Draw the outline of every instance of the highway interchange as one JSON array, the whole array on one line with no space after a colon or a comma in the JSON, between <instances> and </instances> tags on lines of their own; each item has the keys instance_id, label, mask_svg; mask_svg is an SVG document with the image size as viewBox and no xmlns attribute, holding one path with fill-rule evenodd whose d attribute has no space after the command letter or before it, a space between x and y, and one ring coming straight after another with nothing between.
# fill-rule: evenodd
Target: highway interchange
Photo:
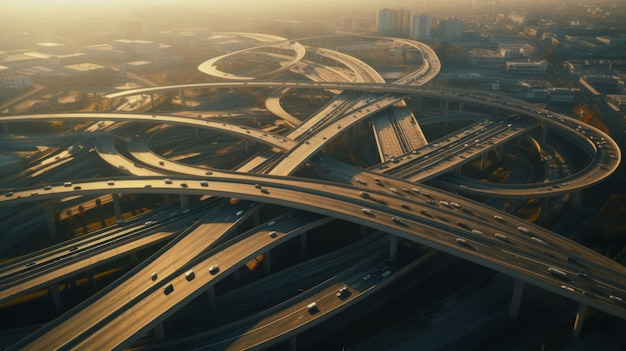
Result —
<instances>
[{"instance_id":1,"label":"highway interchange","mask_svg":"<svg viewBox=\"0 0 626 351\"><path fill-rule=\"evenodd\" d=\"M211 289L220 279L246 262L286 240L287 234L298 235L298 228L289 231L273 230L278 221L268 222L236 244L203 252L232 231L262 203L284 206L356 223L472 261L626 320L626 306L619 300L626 295L624 267L572 241L509 214L449 192L417 183L436 177L537 128L548 128L571 139L591 161L581 171L544 183L509 186L467 182L450 186L459 194L488 194L511 198L552 197L581 190L605 179L618 167L621 157L619 147L605 134L574 119L488 96L423 87L439 70L435 54L424 50L425 63L421 69L393 84L360 82L261 82L206 68L213 67L220 59L213 59L202 65L201 71L237 82L198 84L140 89L114 94L110 97L194 88L299 88L342 91L334 102L284 135L243 125L202 118L126 113L33 115L3 117L5 123L41 120L124 121L173 124L206 129L261 143L270 147L256 156L257 173L211 169L174 162L149 150L149 138L140 136L128 141L131 160L120 154L111 138L99 137L95 148L103 161L131 176L113 179L72 179L72 184L51 184L12 189L0 199L0 205L14 205L74 196L98 196L113 193L148 193L237 198L252 201L234 205L218 202L183 236L166 246L154 260L142 263L115 286L107 288L14 346L90 349L97 348L111 349L130 345L141 334L155 328L187 301ZM340 163L318 151L347 129L410 96L439 98L497 108L503 116L481 119L463 130L401 155L395 155L374 169L366 170ZM350 184L289 177L305 162L312 162ZM297 68L306 46L293 44L296 59L282 69L274 70L272 74ZM310 294L304 294L294 308L304 311L309 303L319 299ZM22 281L2 293L31 289ZM293 323L310 324L326 313L321 313L305 323L292 321L281 331L293 329ZM204 274L217 263L221 269L215 274ZM287 337L281 332L269 339L277 342ZM58 269L77 270L81 268L62 265ZM162 293L170 283L173 287L173 293ZM402 269L398 268L389 280L399 276ZM156 279L146 279L154 272L159 272ZM198 272L191 280L187 274L191 271ZM176 231L162 229L163 235ZM215 236L206 241L207 232ZM195 245L200 239L206 245Z\"/></svg>"}]
</instances>

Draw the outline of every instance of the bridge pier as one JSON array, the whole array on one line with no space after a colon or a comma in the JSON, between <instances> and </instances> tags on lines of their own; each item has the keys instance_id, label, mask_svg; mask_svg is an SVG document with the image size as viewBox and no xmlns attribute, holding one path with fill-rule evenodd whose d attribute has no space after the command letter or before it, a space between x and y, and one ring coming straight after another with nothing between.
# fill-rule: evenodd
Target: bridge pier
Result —
<instances>
[{"instance_id":1,"label":"bridge pier","mask_svg":"<svg viewBox=\"0 0 626 351\"><path fill-rule=\"evenodd\" d=\"M396 235L390 234L390 240L389 257L391 258L396 256L397 255L398 247L398 238Z\"/></svg>"},{"instance_id":2,"label":"bridge pier","mask_svg":"<svg viewBox=\"0 0 626 351\"><path fill-rule=\"evenodd\" d=\"M63 313L64 311L63 305L58 288L58 284L54 282L49 285L49 290L51 294L52 297L55 310L59 315Z\"/></svg>"},{"instance_id":3,"label":"bridge pier","mask_svg":"<svg viewBox=\"0 0 626 351\"><path fill-rule=\"evenodd\" d=\"M263 263L264 273L268 275L272 274L271 273L271 250L269 250L265 252L263 256Z\"/></svg>"},{"instance_id":4,"label":"bridge pier","mask_svg":"<svg viewBox=\"0 0 626 351\"><path fill-rule=\"evenodd\" d=\"M497 146L495 150L496 154L496 160L497 162L501 162L502 161L503 153L503 145L501 144Z\"/></svg>"},{"instance_id":5,"label":"bridge pier","mask_svg":"<svg viewBox=\"0 0 626 351\"><path fill-rule=\"evenodd\" d=\"M189 211L189 199L188 195L182 194L181 195L180 193L179 198L181 209L181 211L184 213L188 211Z\"/></svg>"},{"instance_id":6,"label":"bridge pier","mask_svg":"<svg viewBox=\"0 0 626 351\"><path fill-rule=\"evenodd\" d=\"M240 277L239 268L235 268L232 274L233 278L236 282L239 282L240 281Z\"/></svg>"},{"instance_id":7,"label":"bridge pier","mask_svg":"<svg viewBox=\"0 0 626 351\"><path fill-rule=\"evenodd\" d=\"M580 337L584 319L587 311L587 305L581 303L579 305L574 324L572 337L576 339Z\"/></svg>"},{"instance_id":8,"label":"bridge pier","mask_svg":"<svg viewBox=\"0 0 626 351\"><path fill-rule=\"evenodd\" d=\"M486 152L481 155L480 168L481 171L484 171L486 168L487 163L488 159L488 152Z\"/></svg>"},{"instance_id":9,"label":"bridge pier","mask_svg":"<svg viewBox=\"0 0 626 351\"><path fill-rule=\"evenodd\" d=\"M303 232L299 237L300 247L300 254L301 258L305 258L307 254L307 232Z\"/></svg>"},{"instance_id":10,"label":"bridge pier","mask_svg":"<svg viewBox=\"0 0 626 351\"><path fill-rule=\"evenodd\" d=\"M56 227L55 222L54 207L50 204L46 204L45 207L45 215L47 223L50 236L56 236Z\"/></svg>"},{"instance_id":11,"label":"bridge pier","mask_svg":"<svg viewBox=\"0 0 626 351\"><path fill-rule=\"evenodd\" d=\"M518 316L524 285L524 281L517 279L515 282L509 313L509 317L512 319L516 319Z\"/></svg>"},{"instance_id":12,"label":"bridge pier","mask_svg":"<svg viewBox=\"0 0 626 351\"><path fill-rule=\"evenodd\" d=\"M207 290L206 292L208 303L210 309L215 309L216 307L216 302L215 291L214 286L210 286Z\"/></svg>"},{"instance_id":13,"label":"bridge pier","mask_svg":"<svg viewBox=\"0 0 626 351\"><path fill-rule=\"evenodd\" d=\"M121 209L119 199L119 197L117 193L111 193L114 210L114 211L117 223L122 223L123 219L121 213Z\"/></svg>"},{"instance_id":14,"label":"bridge pier","mask_svg":"<svg viewBox=\"0 0 626 351\"><path fill-rule=\"evenodd\" d=\"M541 126L541 131L540 140L545 143L547 135L548 127L546 124L542 123Z\"/></svg>"},{"instance_id":15,"label":"bridge pier","mask_svg":"<svg viewBox=\"0 0 626 351\"><path fill-rule=\"evenodd\" d=\"M153 110L155 108L156 104L154 96L154 93L151 93L149 94L150 96L151 106Z\"/></svg>"},{"instance_id":16,"label":"bridge pier","mask_svg":"<svg viewBox=\"0 0 626 351\"><path fill-rule=\"evenodd\" d=\"M185 108L185 102L184 89L183 89L179 90L179 91L181 102L182 107Z\"/></svg>"},{"instance_id":17,"label":"bridge pier","mask_svg":"<svg viewBox=\"0 0 626 351\"><path fill-rule=\"evenodd\" d=\"M464 108L464 101L460 101L462 102L459 102L459 106L458 111L459 113L463 112Z\"/></svg>"},{"instance_id":18,"label":"bridge pier","mask_svg":"<svg viewBox=\"0 0 626 351\"><path fill-rule=\"evenodd\" d=\"M289 351L297 351L297 335L293 335L295 336L290 337L288 343L288 345Z\"/></svg>"},{"instance_id":19,"label":"bridge pier","mask_svg":"<svg viewBox=\"0 0 626 351\"><path fill-rule=\"evenodd\" d=\"M159 323L154 329L155 337L156 341L159 342L164 342L165 340L165 335L163 323Z\"/></svg>"},{"instance_id":20,"label":"bridge pier","mask_svg":"<svg viewBox=\"0 0 626 351\"><path fill-rule=\"evenodd\" d=\"M449 109L449 100L443 100L441 105L442 111L443 114L447 114Z\"/></svg>"}]
</instances>

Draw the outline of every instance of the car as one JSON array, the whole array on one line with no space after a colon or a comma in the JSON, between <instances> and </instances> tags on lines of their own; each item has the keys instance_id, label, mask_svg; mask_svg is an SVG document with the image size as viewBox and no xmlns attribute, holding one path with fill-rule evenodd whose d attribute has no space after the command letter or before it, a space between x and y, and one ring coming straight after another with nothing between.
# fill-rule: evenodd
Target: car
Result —
<instances>
[{"instance_id":1,"label":"car","mask_svg":"<svg viewBox=\"0 0 626 351\"><path fill-rule=\"evenodd\" d=\"M173 284L171 283L167 285L163 288L164 295L168 295L174 291Z\"/></svg>"},{"instance_id":2,"label":"car","mask_svg":"<svg viewBox=\"0 0 626 351\"><path fill-rule=\"evenodd\" d=\"M72 182L71 182L67 181L69 182L64 182L63 185L65 187L70 187L72 186Z\"/></svg>"},{"instance_id":3,"label":"car","mask_svg":"<svg viewBox=\"0 0 626 351\"><path fill-rule=\"evenodd\" d=\"M185 183L181 183L180 186L184 188L187 188L189 186Z\"/></svg>"},{"instance_id":4,"label":"car","mask_svg":"<svg viewBox=\"0 0 626 351\"><path fill-rule=\"evenodd\" d=\"M205 175L211 175L214 173L212 171L209 171L205 172Z\"/></svg>"},{"instance_id":5,"label":"car","mask_svg":"<svg viewBox=\"0 0 626 351\"><path fill-rule=\"evenodd\" d=\"M471 228L466 224L462 222L458 221L457 220L456 224L461 227L468 230L471 230Z\"/></svg>"},{"instance_id":6,"label":"car","mask_svg":"<svg viewBox=\"0 0 626 351\"><path fill-rule=\"evenodd\" d=\"M372 275L371 277L371 274L366 274L362 279L366 281L370 279L371 279Z\"/></svg>"},{"instance_id":7,"label":"car","mask_svg":"<svg viewBox=\"0 0 626 351\"><path fill-rule=\"evenodd\" d=\"M262 190L261 188L261 192L265 194L269 194L269 191L267 189L263 188Z\"/></svg>"},{"instance_id":8,"label":"car","mask_svg":"<svg viewBox=\"0 0 626 351\"><path fill-rule=\"evenodd\" d=\"M382 181L378 178L374 178L374 181L377 185L382 186L383 186L383 185Z\"/></svg>"},{"instance_id":9,"label":"car","mask_svg":"<svg viewBox=\"0 0 626 351\"><path fill-rule=\"evenodd\" d=\"M496 221L497 220L501 222L505 222L504 221L503 217L498 215L494 215L493 217Z\"/></svg>"},{"instance_id":10,"label":"car","mask_svg":"<svg viewBox=\"0 0 626 351\"><path fill-rule=\"evenodd\" d=\"M195 277L195 273L191 270L190 270L185 273L185 279L188 281L190 281L194 279Z\"/></svg>"},{"instance_id":11,"label":"car","mask_svg":"<svg viewBox=\"0 0 626 351\"><path fill-rule=\"evenodd\" d=\"M273 238L277 237L277 232L275 231L270 231L269 234L270 237Z\"/></svg>"},{"instance_id":12,"label":"car","mask_svg":"<svg viewBox=\"0 0 626 351\"><path fill-rule=\"evenodd\" d=\"M583 278L588 278L588 274L586 273L580 272L576 274L578 275L576 276Z\"/></svg>"},{"instance_id":13,"label":"car","mask_svg":"<svg viewBox=\"0 0 626 351\"><path fill-rule=\"evenodd\" d=\"M144 188L152 188L152 185L151 184L148 184L144 185Z\"/></svg>"},{"instance_id":14,"label":"car","mask_svg":"<svg viewBox=\"0 0 626 351\"><path fill-rule=\"evenodd\" d=\"M12 192L7 192L6 194L5 192L5 197L11 197L15 194Z\"/></svg>"},{"instance_id":15,"label":"car","mask_svg":"<svg viewBox=\"0 0 626 351\"><path fill-rule=\"evenodd\" d=\"M237 216L241 216L243 214L243 210L240 210L236 212L235 215Z\"/></svg>"},{"instance_id":16,"label":"car","mask_svg":"<svg viewBox=\"0 0 626 351\"><path fill-rule=\"evenodd\" d=\"M470 231L473 232L471 233L478 235L483 235L483 232L479 231L481 230L474 229Z\"/></svg>"},{"instance_id":17,"label":"car","mask_svg":"<svg viewBox=\"0 0 626 351\"><path fill-rule=\"evenodd\" d=\"M365 199L369 198L369 193L362 191L360 191L359 194L362 198L367 198Z\"/></svg>"},{"instance_id":18,"label":"car","mask_svg":"<svg viewBox=\"0 0 626 351\"><path fill-rule=\"evenodd\" d=\"M351 293L348 287L344 286L337 291L336 296L339 298L343 298L347 296Z\"/></svg>"},{"instance_id":19,"label":"car","mask_svg":"<svg viewBox=\"0 0 626 351\"><path fill-rule=\"evenodd\" d=\"M447 201L441 200L440 199L439 204L446 207L451 207L450 205Z\"/></svg>"},{"instance_id":20,"label":"car","mask_svg":"<svg viewBox=\"0 0 626 351\"><path fill-rule=\"evenodd\" d=\"M411 210L411 208L406 204L401 204L400 206L405 209L407 210Z\"/></svg>"},{"instance_id":21,"label":"car","mask_svg":"<svg viewBox=\"0 0 626 351\"><path fill-rule=\"evenodd\" d=\"M461 208L460 204L459 204L455 202L450 202L450 206L454 207L455 208L459 209Z\"/></svg>"},{"instance_id":22,"label":"car","mask_svg":"<svg viewBox=\"0 0 626 351\"><path fill-rule=\"evenodd\" d=\"M219 268L218 265L213 265L208 269L210 274L214 275L219 272Z\"/></svg>"},{"instance_id":23,"label":"car","mask_svg":"<svg viewBox=\"0 0 626 351\"><path fill-rule=\"evenodd\" d=\"M165 178L164 181L166 184L172 184L172 180L168 178Z\"/></svg>"},{"instance_id":24,"label":"car","mask_svg":"<svg viewBox=\"0 0 626 351\"><path fill-rule=\"evenodd\" d=\"M463 184L460 184L459 187L463 189L468 189L468 186Z\"/></svg>"},{"instance_id":25,"label":"car","mask_svg":"<svg viewBox=\"0 0 626 351\"><path fill-rule=\"evenodd\" d=\"M272 220L268 222L267 225L268 226L272 226L276 223L274 222L276 221Z\"/></svg>"},{"instance_id":26,"label":"car","mask_svg":"<svg viewBox=\"0 0 626 351\"><path fill-rule=\"evenodd\" d=\"M397 224L404 225L404 222L402 218L398 217L394 217L396 216L392 217L392 221Z\"/></svg>"},{"instance_id":27,"label":"car","mask_svg":"<svg viewBox=\"0 0 626 351\"><path fill-rule=\"evenodd\" d=\"M359 177L355 178L356 181L361 184L366 185L367 183L361 178L357 178Z\"/></svg>"},{"instance_id":28,"label":"car","mask_svg":"<svg viewBox=\"0 0 626 351\"><path fill-rule=\"evenodd\" d=\"M164 166L164 161L159 161L159 165L162 166Z\"/></svg>"},{"instance_id":29,"label":"car","mask_svg":"<svg viewBox=\"0 0 626 351\"><path fill-rule=\"evenodd\" d=\"M108 182L107 180L107 185L111 186L115 185L115 182L113 180L109 180Z\"/></svg>"},{"instance_id":30,"label":"car","mask_svg":"<svg viewBox=\"0 0 626 351\"><path fill-rule=\"evenodd\" d=\"M206 181L202 181L201 180L200 185L204 187L208 187L208 182Z\"/></svg>"},{"instance_id":31,"label":"car","mask_svg":"<svg viewBox=\"0 0 626 351\"><path fill-rule=\"evenodd\" d=\"M386 278L387 277L392 273L388 270L382 273L382 277Z\"/></svg>"},{"instance_id":32,"label":"car","mask_svg":"<svg viewBox=\"0 0 626 351\"><path fill-rule=\"evenodd\" d=\"M397 189L392 187L393 188L389 188L390 191L397 194L399 193Z\"/></svg>"},{"instance_id":33,"label":"car","mask_svg":"<svg viewBox=\"0 0 626 351\"><path fill-rule=\"evenodd\" d=\"M465 239L461 238L456 238L456 241L458 244L470 247L471 246L469 242Z\"/></svg>"},{"instance_id":34,"label":"car","mask_svg":"<svg viewBox=\"0 0 626 351\"><path fill-rule=\"evenodd\" d=\"M43 187L43 190L50 190L53 188L49 185L47 185Z\"/></svg>"},{"instance_id":35,"label":"car","mask_svg":"<svg viewBox=\"0 0 626 351\"><path fill-rule=\"evenodd\" d=\"M508 241L508 240L507 236L504 235L499 233L495 233L494 236L499 239L504 241Z\"/></svg>"},{"instance_id":36,"label":"car","mask_svg":"<svg viewBox=\"0 0 626 351\"><path fill-rule=\"evenodd\" d=\"M519 231L526 234L529 234L530 232L527 228L520 226L518 226L517 229Z\"/></svg>"},{"instance_id":37,"label":"car","mask_svg":"<svg viewBox=\"0 0 626 351\"><path fill-rule=\"evenodd\" d=\"M373 216L373 214L371 210L367 208L362 208L361 211L363 213L370 216Z\"/></svg>"},{"instance_id":38,"label":"car","mask_svg":"<svg viewBox=\"0 0 626 351\"><path fill-rule=\"evenodd\" d=\"M311 314L317 313L319 310L316 303L314 302L313 302L309 304L308 303L307 308L308 312Z\"/></svg>"},{"instance_id":39,"label":"car","mask_svg":"<svg viewBox=\"0 0 626 351\"><path fill-rule=\"evenodd\" d=\"M613 295L609 295L609 299L613 300L615 302L619 303L623 303L623 299L620 297Z\"/></svg>"},{"instance_id":40,"label":"car","mask_svg":"<svg viewBox=\"0 0 626 351\"><path fill-rule=\"evenodd\" d=\"M151 226L157 223L155 222L157 221L151 220L149 220L145 222L144 225L147 226Z\"/></svg>"},{"instance_id":41,"label":"car","mask_svg":"<svg viewBox=\"0 0 626 351\"><path fill-rule=\"evenodd\" d=\"M151 279L152 281L156 281L158 277L157 273L155 272L151 274Z\"/></svg>"}]
</instances>

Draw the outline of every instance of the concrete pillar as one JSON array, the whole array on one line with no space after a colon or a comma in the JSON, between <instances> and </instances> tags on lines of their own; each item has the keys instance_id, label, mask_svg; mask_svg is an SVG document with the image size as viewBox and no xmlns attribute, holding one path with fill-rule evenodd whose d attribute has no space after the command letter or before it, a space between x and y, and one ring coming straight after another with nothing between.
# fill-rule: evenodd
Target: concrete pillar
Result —
<instances>
[{"instance_id":1,"label":"concrete pillar","mask_svg":"<svg viewBox=\"0 0 626 351\"><path fill-rule=\"evenodd\" d=\"M55 236L56 234L56 228L55 221L54 208L51 204L47 204L46 206L45 204L45 216L47 221L48 227L49 232L51 236Z\"/></svg>"},{"instance_id":2,"label":"concrete pillar","mask_svg":"<svg viewBox=\"0 0 626 351\"><path fill-rule=\"evenodd\" d=\"M156 105L155 99L154 97L154 93L150 93L150 97L152 109L154 109Z\"/></svg>"},{"instance_id":3,"label":"concrete pillar","mask_svg":"<svg viewBox=\"0 0 626 351\"><path fill-rule=\"evenodd\" d=\"M463 112L464 108L464 101L462 101L459 103L459 107L458 112Z\"/></svg>"},{"instance_id":4,"label":"concrete pillar","mask_svg":"<svg viewBox=\"0 0 626 351\"><path fill-rule=\"evenodd\" d=\"M182 107L185 107L185 102L184 89L182 89L179 91L180 95L181 103Z\"/></svg>"},{"instance_id":5,"label":"concrete pillar","mask_svg":"<svg viewBox=\"0 0 626 351\"><path fill-rule=\"evenodd\" d=\"M164 342L165 340L165 335L163 323L159 323L154 329L155 337L156 341L159 342Z\"/></svg>"},{"instance_id":6,"label":"concrete pillar","mask_svg":"<svg viewBox=\"0 0 626 351\"><path fill-rule=\"evenodd\" d=\"M118 223L124 222L121 214L121 209L119 199L119 197L117 193L113 193L112 195L111 193L114 210L115 216L117 220Z\"/></svg>"},{"instance_id":7,"label":"concrete pillar","mask_svg":"<svg viewBox=\"0 0 626 351\"><path fill-rule=\"evenodd\" d=\"M543 198L541 201L541 211L540 215L544 216L548 213L550 204L550 198Z\"/></svg>"},{"instance_id":8,"label":"concrete pillar","mask_svg":"<svg viewBox=\"0 0 626 351\"><path fill-rule=\"evenodd\" d=\"M254 226L258 226L260 223L260 210L258 209L253 213L252 218L253 224Z\"/></svg>"},{"instance_id":9,"label":"concrete pillar","mask_svg":"<svg viewBox=\"0 0 626 351\"><path fill-rule=\"evenodd\" d=\"M447 114L449 107L449 100L444 100L442 103L442 110L443 114Z\"/></svg>"},{"instance_id":10,"label":"concrete pillar","mask_svg":"<svg viewBox=\"0 0 626 351\"><path fill-rule=\"evenodd\" d=\"M576 339L580 337L584 319L587 311L587 305L581 303L579 306L576 316L574 324L572 337Z\"/></svg>"},{"instance_id":11,"label":"concrete pillar","mask_svg":"<svg viewBox=\"0 0 626 351\"><path fill-rule=\"evenodd\" d=\"M488 152L486 152L481 155L480 170L483 171L485 170L487 166L488 156Z\"/></svg>"},{"instance_id":12,"label":"concrete pillar","mask_svg":"<svg viewBox=\"0 0 626 351\"><path fill-rule=\"evenodd\" d=\"M300 245L300 255L302 258L306 257L307 253L307 232L303 232L299 237Z\"/></svg>"},{"instance_id":13,"label":"concrete pillar","mask_svg":"<svg viewBox=\"0 0 626 351\"><path fill-rule=\"evenodd\" d=\"M521 302L522 294L523 293L524 281L518 279L518 280L515 281L515 284L511 301L509 316L512 319L516 319L518 315Z\"/></svg>"},{"instance_id":14,"label":"concrete pillar","mask_svg":"<svg viewBox=\"0 0 626 351\"><path fill-rule=\"evenodd\" d=\"M207 295L208 303L210 309L215 309L216 307L216 302L215 291L214 286L210 286L207 290L206 295Z\"/></svg>"},{"instance_id":15,"label":"concrete pillar","mask_svg":"<svg viewBox=\"0 0 626 351\"><path fill-rule=\"evenodd\" d=\"M182 194L179 195L180 201L181 211L185 212L189 210L189 199L188 195Z\"/></svg>"},{"instance_id":16,"label":"concrete pillar","mask_svg":"<svg viewBox=\"0 0 626 351\"><path fill-rule=\"evenodd\" d=\"M395 257L397 255L398 245L398 237L395 235L390 234L390 243L389 254L390 258L393 257Z\"/></svg>"},{"instance_id":17,"label":"concrete pillar","mask_svg":"<svg viewBox=\"0 0 626 351\"><path fill-rule=\"evenodd\" d=\"M239 282L240 278L239 268L236 268L233 272L232 274L233 278L236 282Z\"/></svg>"},{"instance_id":18,"label":"concrete pillar","mask_svg":"<svg viewBox=\"0 0 626 351\"><path fill-rule=\"evenodd\" d=\"M70 130L70 134L73 134L75 130L74 129L74 122L72 121L69 122Z\"/></svg>"},{"instance_id":19,"label":"concrete pillar","mask_svg":"<svg viewBox=\"0 0 626 351\"><path fill-rule=\"evenodd\" d=\"M169 195L167 194L163 194L163 201L164 205L170 204L168 203L170 202Z\"/></svg>"},{"instance_id":20,"label":"concrete pillar","mask_svg":"<svg viewBox=\"0 0 626 351\"><path fill-rule=\"evenodd\" d=\"M503 153L503 145L501 144L497 146L495 150L496 150L496 158L497 162L501 162L502 161Z\"/></svg>"},{"instance_id":21,"label":"concrete pillar","mask_svg":"<svg viewBox=\"0 0 626 351\"><path fill-rule=\"evenodd\" d=\"M249 153L250 152L250 148L249 141L244 139L243 143L244 151L245 153Z\"/></svg>"},{"instance_id":22,"label":"concrete pillar","mask_svg":"<svg viewBox=\"0 0 626 351\"><path fill-rule=\"evenodd\" d=\"M264 253L263 260L263 265L264 271L267 275L271 274L271 250L268 250L268 251Z\"/></svg>"},{"instance_id":23,"label":"concrete pillar","mask_svg":"<svg viewBox=\"0 0 626 351\"><path fill-rule=\"evenodd\" d=\"M540 140L545 143L547 134L548 128L548 126L547 125L542 123L541 128L541 133Z\"/></svg>"},{"instance_id":24,"label":"concrete pillar","mask_svg":"<svg viewBox=\"0 0 626 351\"><path fill-rule=\"evenodd\" d=\"M289 346L289 351L297 351L297 335L290 337L288 342Z\"/></svg>"},{"instance_id":25,"label":"concrete pillar","mask_svg":"<svg viewBox=\"0 0 626 351\"><path fill-rule=\"evenodd\" d=\"M55 310L58 314L62 314L64 312L63 305L58 288L58 287L57 283L53 283L49 286L49 290L50 292L52 297Z\"/></svg>"}]
</instances>

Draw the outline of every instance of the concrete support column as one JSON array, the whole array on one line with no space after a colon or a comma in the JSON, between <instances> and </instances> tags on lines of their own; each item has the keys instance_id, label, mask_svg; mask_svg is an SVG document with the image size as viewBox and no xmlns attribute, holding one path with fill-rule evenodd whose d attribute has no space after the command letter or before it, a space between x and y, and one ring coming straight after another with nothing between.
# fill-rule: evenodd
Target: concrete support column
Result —
<instances>
[{"instance_id":1,"label":"concrete support column","mask_svg":"<svg viewBox=\"0 0 626 351\"><path fill-rule=\"evenodd\" d=\"M455 174L460 175L462 174L462 168L463 167L459 166L455 168L454 171Z\"/></svg>"},{"instance_id":2,"label":"concrete support column","mask_svg":"<svg viewBox=\"0 0 626 351\"><path fill-rule=\"evenodd\" d=\"M248 140L244 140L243 143L244 151L245 153L249 153L250 151L250 146Z\"/></svg>"},{"instance_id":3,"label":"concrete support column","mask_svg":"<svg viewBox=\"0 0 626 351\"><path fill-rule=\"evenodd\" d=\"M52 297L55 310L58 314L62 314L64 311L63 305L58 288L58 287L57 283L53 283L48 287Z\"/></svg>"},{"instance_id":4,"label":"concrete support column","mask_svg":"<svg viewBox=\"0 0 626 351\"><path fill-rule=\"evenodd\" d=\"M550 198L543 198L541 201L541 211L540 215L545 215L548 213L550 206L549 208L550 202Z\"/></svg>"},{"instance_id":5,"label":"concrete support column","mask_svg":"<svg viewBox=\"0 0 626 351\"><path fill-rule=\"evenodd\" d=\"M306 257L307 253L307 232L303 232L305 233L300 234L299 238L300 244L300 255L302 258Z\"/></svg>"},{"instance_id":6,"label":"concrete support column","mask_svg":"<svg viewBox=\"0 0 626 351\"><path fill-rule=\"evenodd\" d=\"M512 319L516 319L518 315L524 286L524 281L518 279L518 280L515 281L515 284L511 301L509 316Z\"/></svg>"},{"instance_id":7,"label":"concrete support column","mask_svg":"<svg viewBox=\"0 0 626 351\"><path fill-rule=\"evenodd\" d=\"M180 201L181 211L184 212L188 211L189 209L189 199L188 195L182 194L181 193L179 197Z\"/></svg>"},{"instance_id":8,"label":"concrete support column","mask_svg":"<svg viewBox=\"0 0 626 351\"><path fill-rule=\"evenodd\" d=\"M165 335L163 323L159 323L154 329L155 337L156 341L159 342L164 342L165 340Z\"/></svg>"},{"instance_id":9,"label":"concrete support column","mask_svg":"<svg viewBox=\"0 0 626 351\"><path fill-rule=\"evenodd\" d=\"M447 114L449 109L449 100L444 100L442 106L442 110L443 114Z\"/></svg>"},{"instance_id":10,"label":"concrete support column","mask_svg":"<svg viewBox=\"0 0 626 351\"><path fill-rule=\"evenodd\" d=\"M130 253L131 264L136 265L140 262L139 261L138 255L136 251L134 251Z\"/></svg>"},{"instance_id":11,"label":"concrete support column","mask_svg":"<svg viewBox=\"0 0 626 351\"><path fill-rule=\"evenodd\" d=\"M547 134L548 128L549 127L545 124L542 124L541 127L541 131L540 140L543 142L545 142Z\"/></svg>"},{"instance_id":12,"label":"concrete support column","mask_svg":"<svg viewBox=\"0 0 626 351\"><path fill-rule=\"evenodd\" d=\"M389 254L390 258L394 257L397 255L398 245L398 238L396 235L390 234L390 243Z\"/></svg>"},{"instance_id":13,"label":"concrete support column","mask_svg":"<svg viewBox=\"0 0 626 351\"><path fill-rule=\"evenodd\" d=\"M297 335L290 337L288 342L289 346L289 351L297 351Z\"/></svg>"},{"instance_id":14,"label":"concrete support column","mask_svg":"<svg viewBox=\"0 0 626 351\"><path fill-rule=\"evenodd\" d=\"M495 149L496 151L496 159L499 163L500 162L502 161L503 153L503 145L501 144Z\"/></svg>"},{"instance_id":15,"label":"concrete support column","mask_svg":"<svg viewBox=\"0 0 626 351\"><path fill-rule=\"evenodd\" d=\"M220 102L221 98L221 90L220 88L216 88L216 99L218 103Z\"/></svg>"},{"instance_id":16,"label":"concrete support column","mask_svg":"<svg viewBox=\"0 0 626 351\"><path fill-rule=\"evenodd\" d=\"M252 221L254 226L258 226L260 223L260 210L258 209L256 209L252 216Z\"/></svg>"},{"instance_id":17,"label":"concrete support column","mask_svg":"<svg viewBox=\"0 0 626 351\"><path fill-rule=\"evenodd\" d=\"M263 265L264 271L267 275L271 274L271 250L269 250L263 254Z\"/></svg>"},{"instance_id":18,"label":"concrete support column","mask_svg":"<svg viewBox=\"0 0 626 351\"><path fill-rule=\"evenodd\" d=\"M463 112L464 108L464 103L462 100L459 104L459 107L458 112Z\"/></svg>"},{"instance_id":19,"label":"concrete support column","mask_svg":"<svg viewBox=\"0 0 626 351\"><path fill-rule=\"evenodd\" d=\"M488 156L488 152L486 152L481 155L480 170L483 171L485 170L487 166Z\"/></svg>"},{"instance_id":20,"label":"concrete support column","mask_svg":"<svg viewBox=\"0 0 626 351\"><path fill-rule=\"evenodd\" d=\"M179 91L181 102L181 104L184 109L185 106L185 102L184 89L182 89Z\"/></svg>"},{"instance_id":21,"label":"concrete support column","mask_svg":"<svg viewBox=\"0 0 626 351\"><path fill-rule=\"evenodd\" d=\"M75 130L74 129L74 122L72 121L69 122L70 130L70 134L73 134Z\"/></svg>"},{"instance_id":22,"label":"concrete support column","mask_svg":"<svg viewBox=\"0 0 626 351\"><path fill-rule=\"evenodd\" d=\"M47 222L49 232L51 236L55 236L56 234L56 228L55 221L54 208L51 204L47 204L46 206L45 204L45 215Z\"/></svg>"},{"instance_id":23,"label":"concrete support column","mask_svg":"<svg viewBox=\"0 0 626 351\"><path fill-rule=\"evenodd\" d=\"M233 278L236 282L239 282L240 280L240 275L239 268L236 268L233 272L232 274Z\"/></svg>"},{"instance_id":24,"label":"concrete support column","mask_svg":"<svg viewBox=\"0 0 626 351\"><path fill-rule=\"evenodd\" d=\"M154 109L156 105L155 96L154 98L154 93L150 93L150 97L152 109Z\"/></svg>"},{"instance_id":25,"label":"concrete support column","mask_svg":"<svg viewBox=\"0 0 626 351\"><path fill-rule=\"evenodd\" d=\"M216 307L216 302L215 291L214 286L210 286L207 290L206 294L207 296L208 304L210 309L215 309Z\"/></svg>"},{"instance_id":26,"label":"concrete support column","mask_svg":"<svg viewBox=\"0 0 626 351\"><path fill-rule=\"evenodd\" d=\"M163 202L165 205L169 204L170 201L169 196L168 194L163 194Z\"/></svg>"},{"instance_id":27,"label":"concrete support column","mask_svg":"<svg viewBox=\"0 0 626 351\"><path fill-rule=\"evenodd\" d=\"M580 337L584 319L587 311L587 305L581 303L579 306L576 316L574 324L572 337L576 339Z\"/></svg>"},{"instance_id":28,"label":"concrete support column","mask_svg":"<svg viewBox=\"0 0 626 351\"><path fill-rule=\"evenodd\" d=\"M121 214L121 209L119 201L119 197L117 193L113 193L112 195L111 193L114 210L115 216L117 220L118 223L124 222Z\"/></svg>"}]
</instances>

